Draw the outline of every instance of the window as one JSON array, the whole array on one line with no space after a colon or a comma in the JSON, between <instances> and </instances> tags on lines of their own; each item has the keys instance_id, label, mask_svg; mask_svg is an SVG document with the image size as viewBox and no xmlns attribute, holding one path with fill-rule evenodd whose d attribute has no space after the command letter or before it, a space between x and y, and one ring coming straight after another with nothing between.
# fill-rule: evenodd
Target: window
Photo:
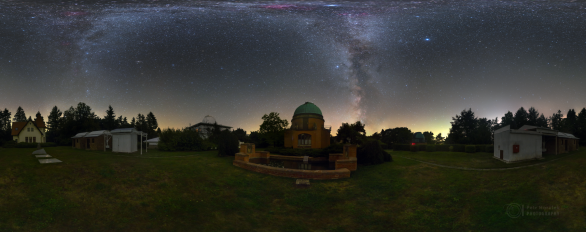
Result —
<instances>
[{"instance_id":1,"label":"window","mask_svg":"<svg viewBox=\"0 0 586 232\"><path fill-rule=\"evenodd\" d=\"M36 142L36 137L33 137L33 142Z\"/></svg>"},{"instance_id":2,"label":"window","mask_svg":"<svg viewBox=\"0 0 586 232\"><path fill-rule=\"evenodd\" d=\"M311 135L307 134L302 134L298 135L298 145L303 146L310 146L311 144Z\"/></svg>"}]
</instances>

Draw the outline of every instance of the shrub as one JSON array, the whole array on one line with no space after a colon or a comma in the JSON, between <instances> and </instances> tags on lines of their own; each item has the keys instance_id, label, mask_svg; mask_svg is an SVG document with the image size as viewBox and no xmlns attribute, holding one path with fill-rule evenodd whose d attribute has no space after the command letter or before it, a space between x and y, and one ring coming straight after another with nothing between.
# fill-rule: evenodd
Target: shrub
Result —
<instances>
[{"instance_id":1,"label":"shrub","mask_svg":"<svg viewBox=\"0 0 586 232\"><path fill-rule=\"evenodd\" d=\"M410 151L415 152L417 152L417 146L415 145L411 145L410 147Z\"/></svg>"},{"instance_id":2,"label":"shrub","mask_svg":"<svg viewBox=\"0 0 586 232\"><path fill-rule=\"evenodd\" d=\"M419 148L416 150L421 151L426 151L426 146L428 145L415 145Z\"/></svg>"},{"instance_id":3,"label":"shrub","mask_svg":"<svg viewBox=\"0 0 586 232\"><path fill-rule=\"evenodd\" d=\"M239 144L237 136L227 130L225 130L220 132L218 139L219 144L218 145L217 150L218 148L218 156L233 156L237 153L239 152L238 146Z\"/></svg>"},{"instance_id":4,"label":"shrub","mask_svg":"<svg viewBox=\"0 0 586 232\"><path fill-rule=\"evenodd\" d=\"M197 131L186 129L181 130L179 129L168 129L170 128L162 130L160 135L159 150L168 151L199 151L203 150L203 141L200 135Z\"/></svg>"},{"instance_id":5,"label":"shrub","mask_svg":"<svg viewBox=\"0 0 586 232\"><path fill-rule=\"evenodd\" d=\"M392 162L393 160L391 155L387 152L383 150L384 161L387 162Z\"/></svg>"},{"instance_id":6,"label":"shrub","mask_svg":"<svg viewBox=\"0 0 586 232\"><path fill-rule=\"evenodd\" d=\"M435 150L438 151L450 151L450 146L448 145L435 145Z\"/></svg>"},{"instance_id":7,"label":"shrub","mask_svg":"<svg viewBox=\"0 0 586 232\"><path fill-rule=\"evenodd\" d=\"M330 144L329 146L325 148L323 152L327 153L329 155L331 153L343 153L343 144L339 144L333 143L335 144Z\"/></svg>"},{"instance_id":8,"label":"shrub","mask_svg":"<svg viewBox=\"0 0 586 232\"><path fill-rule=\"evenodd\" d=\"M465 150L465 145L460 145L456 144L454 145L450 145L453 147L452 151L455 152L464 152Z\"/></svg>"},{"instance_id":9,"label":"shrub","mask_svg":"<svg viewBox=\"0 0 586 232\"><path fill-rule=\"evenodd\" d=\"M435 152L436 148L436 146L434 145L427 145L426 147L426 151L429 152Z\"/></svg>"},{"instance_id":10,"label":"shrub","mask_svg":"<svg viewBox=\"0 0 586 232\"><path fill-rule=\"evenodd\" d=\"M485 149L485 151L490 153L494 153L494 145L487 145Z\"/></svg>"},{"instance_id":11,"label":"shrub","mask_svg":"<svg viewBox=\"0 0 586 232\"><path fill-rule=\"evenodd\" d=\"M16 142L11 140L12 141L6 141L3 145L4 148L12 148L16 147L17 143Z\"/></svg>"},{"instance_id":12,"label":"shrub","mask_svg":"<svg viewBox=\"0 0 586 232\"><path fill-rule=\"evenodd\" d=\"M486 145L476 145L475 148L476 152L485 152Z\"/></svg>"},{"instance_id":13,"label":"shrub","mask_svg":"<svg viewBox=\"0 0 586 232\"><path fill-rule=\"evenodd\" d=\"M411 145L407 144L397 144L393 145L393 150L398 151L410 151L411 149Z\"/></svg>"},{"instance_id":14,"label":"shrub","mask_svg":"<svg viewBox=\"0 0 586 232\"><path fill-rule=\"evenodd\" d=\"M465 152L468 153L474 153L476 150L476 146L474 145L466 145L465 148Z\"/></svg>"},{"instance_id":15,"label":"shrub","mask_svg":"<svg viewBox=\"0 0 586 232\"><path fill-rule=\"evenodd\" d=\"M384 162L384 159L383 150L378 142L379 141L370 140L372 141L365 141L363 145L357 149L357 162L361 164L379 164Z\"/></svg>"},{"instance_id":16,"label":"shrub","mask_svg":"<svg viewBox=\"0 0 586 232\"><path fill-rule=\"evenodd\" d=\"M206 151L211 150L219 146L213 143L208 140L203 140L202 143L201 148L202 146L202 150Z\"/></svg>"},{"instance_id":17,"label":"shrub","mask_svg":"<svg viewBox=\"0 0 586 232\"><path fill-rule=\"evenodd\" d=\"M17 144L16 143L16 148L37 148L37 143L29 143L25 142L21 142Z\"/></svg>"}]
</instances>

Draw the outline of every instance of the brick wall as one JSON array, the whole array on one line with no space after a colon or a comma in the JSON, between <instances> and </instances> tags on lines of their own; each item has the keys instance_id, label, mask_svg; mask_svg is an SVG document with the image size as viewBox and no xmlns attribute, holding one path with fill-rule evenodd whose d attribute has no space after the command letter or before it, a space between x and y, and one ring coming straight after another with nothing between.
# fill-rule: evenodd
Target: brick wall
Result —
<instances>
[{"instance_id":1,"label":"brick wall","mask_svg":"<svg viewBox=\"0 0 586 232\"><path fill-rule=\"evenodd\" d=\"M336 170L341 169L347 169L351 171L356 171L357 169L357 161L355 157L352 157L348 159L339 160L335 161L335 168Z\"/></svg>"},{"instance_id":2,"label":"brick wall","mask_svg":"<svg viewBox=\"0 0 586 232\"><path fill-rule=\"evenodd\" d=\"M289 169L272 167L258 164L255 164L236 159L233 161L233 165L239 167L255 172L277 176L293 178L308 179L333 179L350 178L350 170L346 168L343 168L335 170L307 170Z\"/></svg>"},{"instance_id":3,"label":"brick wall","mask_svg":"<svg viewBox=\"0 0 586 232\"><path fill-rule=\"evenodd\" d=\"M329 154L329 162L335 162L337 160L344 158L342 153L337 153L335 154Z\"/></svg>"}]
</instances>

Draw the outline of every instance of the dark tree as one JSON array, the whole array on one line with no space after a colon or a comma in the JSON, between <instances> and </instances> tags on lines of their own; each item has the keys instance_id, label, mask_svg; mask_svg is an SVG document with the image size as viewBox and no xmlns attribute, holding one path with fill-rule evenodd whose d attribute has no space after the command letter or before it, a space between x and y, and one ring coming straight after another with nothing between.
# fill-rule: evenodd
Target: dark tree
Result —
<instances>
[{"instance_id":1,"label":"dark tree","mask_svg":"<svg viewBox=\"0 0 586 232\"><path fill-rule=\"evenodd\" d=\"M423 135L427 144L435 144L434 139L434 133L430 131L427 131L423 132Z\"/></svg>"},{"instance_id":2,"label":"dark tree","mask_svg":"<svg viewBox=\"0 0 586 232\"><path fill-rule=\"evenodd\" d=\"M279 118L279 113L275 112L271 112L269 115L265 114L262 118L263 122L260 126L259 132L272 146L284 144L284 132L286 128L287 128L289 124L287 120Z\"/></svg>"},{"instance_id":3,"label":"dark tree","mask_svg":"<svg viewBox=\"0 0 586 232\"><path fill-rule=\"evenodd\" d=\"M61 126L60 122L62 122L61 117L63 114L58 108L57 106L54 106L51 111L48 117L48 123L47 121L48 126L47 139L48 142L58 142L57 137L58 139L59 131L61 130Z\"/></svg>"},{"instance_id":4,"label":"dark tree","mask_svg":"<svg viewBox=\"0 0 586 232\"><path fill-rule=\"evenodd\" d=\"M104 128L102 129L108 130L112 130L118 128L119 126L118 122L116 120L116 116L114 111L110 104L107 111L106 109L106 115L104 116L103 123Z\"/></svg>"},{"instance_id":5,"label":"dark tree","mask_svg":"<svg viewBox=\"0 0 586 232\"><path fill-rule=\"evenodd\" d=\"M576 113L574 109L569 109L565 119L563 120L563 124L562 131L573 134L576 134L574 133L579 131L577 129L576 131L577 117Z\"/></svg>"},{"instance_id":6,"label":"dark tree","mask_svg":"<svg viewBox=\"0 0 586 232\"><path fill-rule=\"evenodd\" d=\"M246 131L240 128L239 128L231 132L237 137L239 141L244 142L249 142L249 139L247 135L246 136Z\"/></svg>"},{"instance_id":7,"label":"dark tree","mask_svg":"<svg viewBox=\"0 0 586 232\"><path fill-rule=\"evenodd\" d=\"M443 135L440 133L435 137L435 141L438 145L439 144L443 143L445 138L441 136Z\"/></svg>"},{"instance_id":8,"label":"dark tree","mask_svg":"<svg viewBox=\"0 0 586 232\"><path fill-rule=\"evenodd\" d=\"M583 108L578 115L576 124L578 125L576 126L578 131L575 136L581 139L579 140L581 144L586 144L586 108Z\"/></svg>"},{"instance_id":9,"label":"dark tree","mask_svg":"<svg viewBox=\"0 0 586 232\"><path fill-rule=\"evenodd\" d=\"M223 156L235 156L233 155L239 152L238 147L239 144L238 139L235 134L232 133L228 130L224 130L219 133L218 150L218 156L222 157Z\"/></svg>"},{"instance_id":10,"label":"dark tree","mask_svg":"<svg viewBox=\"0 0 586 232\"><path fill-rule=\"evenodd\" d=\"M563 114L562 115L561 110L558 110L558 112L553 114L549 119L550 123L550 128L556 130L561 130L561 126Z\"/></svg>"},{"instance_id":11,"label":"dark tree","mask_svg":"<svg viewBox=\"0 0 586 232\"><path fill-rule=\"evenodd\" d=\"M508 125L511 126L511 129L517 129L512 126L514 124L514 120L513 113L509 111L501 118L501 126L499 127L504 127Z\"/></svg>"},{"instance_id":12,"label":"dark tree","mask_svg":"<svg viewBox=\"0 0 586 232\"><path fill-rule=\"evenodd\" d=\"M11 111L10 113L6 107L4 111L0 111L0 145L3 145L6 141L10 141L12 140L11 131Z\"/></svg>"},{"instance_id":13,"label":"dark tree","mask_svg":"<svg viewBox=\"0 0 586 232\"><path fill-rule=\"evenodd\" d=\"M536 126L547 128L548 126L548 121L542 113L537 120L537 122Z\"/></svg>"},{"instance_id":14,"label":"dark tree","mask_svg":"<svg viewBox=\"0 0 586 232\"><path fill-rule=\"evenodd\" d=\"M397 127L397 128L385 130L382 134L382 142L385 143L390 146L390 145L399 144L410 144L412 139L412 133L408 128L404 127Z\"/></svg>"},{"instance_id":15,"label":"dark tree","mask_svg":"<svg viewBox=\"0 0 586 232\"><path fill-rule=\"evenodd\" d=\"M527 120L528 118L527 125L539 126L538 125L539 112L533 107L530 107L528 111Z\"/></svg>"},{"instance_id":16,"label":"dark tree","mask_svg":"<svg viewBox=\"0 0 586 232\"><path fill-rule=\"evenodd\" d=\"M146 117L146 121L148 129L148 136L151 137L155 137L157 134L156 130L158 129L158 124L157 120L155 116L152 112L149 112Z\"/></svg>"},{"instance_id":17,"label":"dark tree","mask_svg":"<svg viewBox=\"0 0 586 232\"><path fill-rule=\"evenodd\" d=\"M517 129L527 124L528 122L528 114L526 110L522 107L520 107L515 114L514 119L514 123L516 126L516 127L512 129Z\"/></svg>"},{"instance_id":18,"label":"dark tree","mask_svg":"<svg viewBox=\"0 0 586 232\"><path fill-rule=\"evenodd\" d=\"M361 135L353 126L354 124L343 123L337 131L336 140L340 141L343 143L351 143L355 144L359 142L359 138Z\"/></svg>"},{"instance_id":19,"label":"dark tree","mask_svg":"<svg viewBox=\"0 0 586 232\"><path fill-rule=\"evenodd\" d=\"M455 117L452 117L453 122L451 122L452 126L450 129L449 138L452 143L465 144L469 144L473 142L474 133L476 129L477 125L477 120L474 114L471 109L467 110L463 110L460 115L456 115Z\"/></svg>"},{"instance_id":20,"label":"dark tree","mask_svg":"<svg viewBox=\"0 0 586 232\"><path fill-rule=\"evenodd\" d=\"M14 116L13 122L22 122L27 121L26 115L23 109L19 106Z\"/></svg>"},{"instance_id":21,"label":"dark tree","mask_svg":"<svg viewBox=\"0 0 586 232\"><path fill-rule=\"evenodd\" d=\"M133 117L131 121L130 126L136 128L136 121L134 117Z\"/></svg>"}]
</instances>

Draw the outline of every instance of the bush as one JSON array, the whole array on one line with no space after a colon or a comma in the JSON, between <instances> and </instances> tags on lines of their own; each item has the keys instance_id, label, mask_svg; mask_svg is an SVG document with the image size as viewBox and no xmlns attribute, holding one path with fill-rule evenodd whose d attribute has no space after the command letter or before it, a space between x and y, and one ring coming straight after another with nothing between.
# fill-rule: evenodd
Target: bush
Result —
<instances>
[{"instance_id":1,"label":"bush","mask_svg":"<svg viewBox=\"0 0 586 232\"><path fill-rule=\"evenodd\" d=\"M419 148L416 150L421 151L426 151L426 146L428 145L415 145Z\"/></svg>"},{"instance_id":2,"label":"bush","mask_svg":"<svg viewBox=\"0 0 586 232\"><path fill-rule=\"evenodd\" d=\"M159 150L166 151L199 151L203 150L203 141L200 135L197 131L186 129L181 130L179 129L166 129L161 132L159 146Z\"/></svg>"},{"instance_id":3,"label":"bush","mask_svg":"<svg viewBox=\"0 0 586 232\"><path fill-rule=\"evenodd\" d=\"M326 147L323 152L327 153L329 155L331 153L343 153L343 144L339 144L333 143L335 144L330 144L330 146Z\"/></svg>"},{"instance_id":4,"label":"bush","mask_svg":"<svg viewBox=\"0 0 586 232\"><path fill-rule=\"evenodd\" d=\"M383 153L384 151L378 141L372 140L370 141L365 141L363 145L357 149L357 162L361 164L379 164L384 162L384 155Z\"/></svg>"},{"instance_id":5,"label":"bush","mask_svg":"<svg viewBox=\"0 0 586 232\"><path fill-rule=\"evenodd\" d=\"M427 145L426 147L426 151L429 152L435 152L436 148L435 149L435 145Z\"/></svg>"},{"instance_id":6,"label":"bush","mask_svg":"<svg viewBox=\"0 0 586 232\"><path fill-rule=\"evenodd\" d=\"M465 152L468 153L475 153L476 151L476 146L474 145L466 145L465 148Z\"/></svg>"},{"instance_id":7,"label":"bush","mask_svg":"<svg viewBox=\"0 0 586 232\"><path fill-rule=\"evenodd\" d=\"M490 153L494 153L494 145L487 145L485 149L485 151Z\"/></svg>"},{"instance_id":8,"label":"bush","mask_svg":"<svg viewBox=\"0 0 586 232\"><path fill-rule=\"evenodd\" d=\"M11 140L12 141L6 141L3 145L4 148L15 148L17 144L16 142Z\"/></svg>"},{"instance_id":9,"label":"bush","mask_svg":"<svg viewBox=\"0 0 586 232\"><path fill-rule=\"evenodd\" d=\"M415 145L411 145L410 147L410 151L415 152L417 152L417 146Z\"/></svg>"},{"instance_id":10,"label":"bush","mask_svg":"<svg viewBox=\"0 0 586 232\"><path fill-rule=\"evenodd\" d=\"M475 148L476 152L485 152L486 145L476 145Z\"/></svg>"},{"instance_id":11,"label":"bush","mask_svg":"<svg viewBox=\"0 0 586 232\"><path fill-rule=\"evenodd\" d=\"M219 144L217 148L218 148L218 156L222 157L223 156L233 156L237 153L239 152L238 146L239 144L237 136L233 134L229 131L225 130L220 132L218 140Z\"/></svg>"},{"instance_id":12,"label":"bush","mask_svg":"<svg viewBox=\"0 0 586 232\"><path fill-rule=\"evenodd\" d=\"M213 143L208 140L203 140L202 143L201 148L202 146L202 150L206 151L211 150L218 147L219 146Z\"/></svg>"},{"instance_id":13,"label":"bush","mask_svg":"<svg viewBox=\"0 0 586 232\"><path fill-rule=\"evenodd\" d=\"M383 155L385 163L386 162L392 162L393 160L391 155L387 152L383 150Z\"/></svg>"},{"instance_id":14,"label":"bush","mask_svg":"<svg viewBox=\"0 0 586 232\"><path fill-rule=\"evenodd\" d=\"M450 151L450 146L448 145L435 145L435 151Z\"/></svg>"},{"instance_id":15,"label":"bush","mask_svg":"<svg viewBox=\"0 0 586 232\"><path fill-rule=\"evenodd\" d=\"M393 150L398 151L410 151L411 149L411 145L407 144L397 144L393 145Z\"/></svg>"},{"instance_id":16,"label":"bush","mask_svg":"<svg viewBox=\"0 0 586 232\"><path fill-rule=\"evenodd\" d=\"M454 147L453 148L452 151L455 152L464 152L465 150L465 145L461 145L455 144L450 146Z\"/></svg>"}]
</instances>

